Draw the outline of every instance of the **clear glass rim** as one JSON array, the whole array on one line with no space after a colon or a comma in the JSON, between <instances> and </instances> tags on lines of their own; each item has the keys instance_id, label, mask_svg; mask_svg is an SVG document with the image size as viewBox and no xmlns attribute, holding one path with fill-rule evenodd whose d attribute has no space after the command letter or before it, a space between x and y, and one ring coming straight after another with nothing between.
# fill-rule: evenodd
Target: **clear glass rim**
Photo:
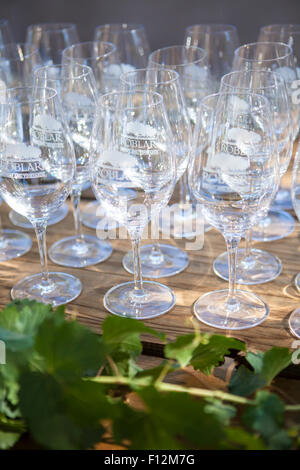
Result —
<instances>
[{"instance_id":1,"label":"clear glass rim","mask_svg":"<svg viewBox=\"0 0 300 470\"><path fill-rule=\"evenodd\" d=\"M74 57L70 56L71 52L75 50L75 48L84 47L90 47L88 46L94 47L98 44L104 45L104 46L109 48L109 50L100 55L96 57L97 59L101 57L102 58L109 57L111 54L116 53L117 49L116 45L110 42L106 41L83 41L85 42L81 42L73 44L64 49L62 53L64 55L68 58L79 59L84 59L95 58L94 56L90 55L85 55Z\"/></svg>"},{"instance_id":2,"label":"clear glass rim","mask_svg":"<svg viewBox=\"0 0 300 470\"><path fill-rule=\"evenodd\" d=\"M147 95L153 97L154 101L151 103L146 103L142 105L130 106L124 106L124 109L132 109L151 108L163 104L163 97L159 93L150 91L114 91L102 95L98 98L97 103L98 106L108 109L112 111L117 109L119 107L115 104L110 102L108 103L104 101L108 99L120 97L125 97L130 95L134 96L139 95Z\"/></svg>"},{"instance_id":3,"label":"clear glass rim","mask_svg":"<svg viewBox=\"0 0 300 470\"><path fill-rule=\"evenodd\" d=\"M202 61L207 57L206 51L202 48L195 46L175 45L173 46L167 46L156 50L152 52L149 56L149 62L151 65L151 61L154 64L158 65L162 65L161 62L158 62L153 59L154 55L159 53L174 49L183 50L190 50L198 51L201 53L202 57L194 59L194 60L188 62L182 63L174 64L174 66L179 67L181 67L193 64L197 64ZM165 65L169 65L171 64L167 64Z\"/></svg>"},{"instance_id":4,"label":"clear glass rim","mask_svg":"<svg viewBox=\"0 0 300 470\"><path fill-rule=\"evenodd\" d=\"M70 30L77 30L77 27L75 23L67 22L45 22L41 23L38 23L32 24L27 27L27 32L35 30L43 30L47 32L52 32Z\"/></svg>"},{"instance_id":5,"label":"clear glass rim","mask_svg":"<svg viewBox=\"0 0 300 470\"><path fill-rule=\"evenodd\" d=\"M126 33L131 33L137 31L144 31L145 29L144 25L137 23L104 23L106 24L99 25L95 27L95 34L99 31L100 31L104 30L108 28L114 31L120 31Z\"/></svg>"},{"instance_id":6,"label":"clear glass rim","mask_svg":"<svg viewBox=\"0 0 300 470\"><path fill-rule=\"evenodd\" d=\"M194 29L198 28L200 33L211 34L221 34L233 32L237 32L237 28L235 25L219 23L201 23L197 24L194 24L189 26L185 28L186 33L192 33ZM206 31L204 30L208 28L210 28L211 29Z\"/></svg>"},{"instance_id":7,"label":"clear glass rim","mask_svg":"<svg viewBox=\"0 0 300 470\"><path fill-rule=\"evenodd\" d=\"M300 24L294 23L284 23L282 24L276 23L268 25L266 25L261 27L259 31L266 33L271 33L279 31L282 29L286 31L288 33L300 34Z\"/></svg>"},{"instance_id":8,"label":"clear glass rim","mask_svg":"<svg viewBox=\"0 0 300 470\"><path fill-rule=\"evenodd\" d=\"M213 106L208 104L208 102L214 99L214 100L221 97L222 96L235 96L240 97L242 93L243 94L248 96L252 96L261 100L263 106L268 108L269 106L268 100L265 96L258 93L253 92L249 91L251 92L240 93L242 92L235 92L237 93L229 92L220 92L211 94L206 96L201 100L200 104L200 108L204 107L210 110L213 110L214 108ZM241 109L239 112L241 114L249 114L248 110L243 112Z\"/></svg>"},{"instance_id":9,"label":"clear glass rim","mask_svg":"<svg viewBox=\"0 0 300 470\"><path fill-rule=\"evenodd\" d=\"M2 46L0 46L0 51L10 50L8 51L11 52L15 47L15 51L18 52L21 47L23 58L29 58L35 55L39 58L39 51L36 45L24 42L20 43L9 43ZM0 57L1 58L5 59L11 62L14 61L21 61L23 60L19 57L13 57L11 58L4 55ZM25 47L32 49L29 53L25 53Z\"/></svg>"},{"instance_id":10,"label":"clear glass rim","mask_svg":"<svg viewBox=\"0 0 300 470\"><path fill-rule=\"evenodd\" d=\"M275 72L268 70L257 70L253 69L255 70L249 70L233 71L226 74L222 76L220 85L220 89L223 83L228 88L234 89L245 90L249 88L246 86L232 85L226 81L228 80L227 79L233 76L244 75L251 74L252 73L264 75L268 75L272 78L274 78L274 83L270 85L260 86L259 85L258 89L267 89L274 88L276 87L276 83L278 82L283 86L285 82L284 81L283 77L282 77L278 74Z\"/></svg>"},{"instance_id":11,"label":"clear glass rim","mask_svg":"<svg viewBox=\"0 0 300 470\"><path fill-rule=\"evenodd\" d=\"M39 67L34 73L34 78L42 78L44 73L49 80L58 81L62 81L71 79L74 80L78 80L88 76L91 76L93 72L92 71L91 67L83 64L77 63L75 63L74 66L82 69L82 73L78 74L80 75L75 74L71 74L64 77L61 76L52 78L51 77L47 77L47 71L53 69L57 69L70 71L70 66L66 64L55 64Z\"/></svg>"},{"instance_id":12,"label":"clear glass rim","mask_svg":"<svg viewBox=\"0 0 300 470\"><path fill-rule=\"evenodd\" d=\"M179 81L179 75L175 70L164 68L165 69L148 68L144 68L142 69L137 69L132 71L126 72L120 75L120 82L130 85L132 84L131 82L126 80L126 78L131 76L138 75L139 72L162 73L173 75L174 76L166 80L155 81L152 81L146 83L152 84L163 85L167 85ZM137 83L133 83L133 85L138 86L142 86L146 84L145 82L135 82Z\"/></svg>"},{"instance_id":13,"label":"clear glass rim","mask_svg":"<svg viewBox=\"0 0 300 470\"><path fill-rule=\"evenodd\" d=\"M7 88L4 97L5 101L1 104L8 105L23 105L33 103L40 103L51 100L58 96L57 92L54 88L48 87L43 87L23 86L15 87ZM13 92L17 93L19 91L23 91L25 96L32 96L32 93L28 92L36 90L42 90L47 93L47 96L43 96L41 99L37 98L31 98L22 99L17 102L13 99L13 95L11 98L6 94L13 94ZM3 95L0 93L0 100Z\"/></svg>"},{"instance_id":14,"label":"clear glass rim","mask_svg":"<svg viewBox=\"0 0 300 470\"><path fill-rule=\"evenodd\" d=\"M272 41L268 42L264 41L260 42L256 42L245 44L237 48L234 53L236 57L238 57L242 60L255 63L263 60L256 58L256 59L245 57L240 56L240 51L256 47L259 45L268 45L279 46L285 48L287 52L283 55L279 55L273 58L269 59L263 59L264 62L270 62L274 60L279 60L283 59L292 55L292 48L287 44L279 41L277 42Z\"/></svg>"}]
</instances>

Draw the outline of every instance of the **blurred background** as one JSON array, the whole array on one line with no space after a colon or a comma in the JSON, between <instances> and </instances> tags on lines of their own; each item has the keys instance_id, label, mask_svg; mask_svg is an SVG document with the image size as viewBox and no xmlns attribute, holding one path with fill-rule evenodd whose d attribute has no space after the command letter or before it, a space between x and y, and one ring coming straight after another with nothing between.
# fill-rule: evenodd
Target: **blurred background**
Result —
<instances>
[{"instance_id":1,"label":"blurred background","mask_svg":"<svg viewBox=\"0 0 300 470\"><path fill-rule=\"evenodd\" d=\"M25 37L25 31L28 24L43 22L73 22L77 24L81 41L92 39L95 26L106 23L141 23L145 25L152 50L164 46L183 43L184 27L197 23L206 23L210 22L234 24L238 27L241 43L256 41L258 32L260 26L273 23L300 23L300 0L294 0L1 0L0 7L0 17L9 19L14 34L17 41L23 41Z\"/></svg>"}]
</instances>

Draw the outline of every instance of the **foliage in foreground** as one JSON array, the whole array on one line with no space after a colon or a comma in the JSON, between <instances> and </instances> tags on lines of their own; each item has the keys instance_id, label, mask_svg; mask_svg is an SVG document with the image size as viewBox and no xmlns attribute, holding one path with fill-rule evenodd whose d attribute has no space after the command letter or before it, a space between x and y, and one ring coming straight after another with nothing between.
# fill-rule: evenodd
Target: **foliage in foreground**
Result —
<instances>
[{"instance_id":1,"label":"foliage in foreground","mask_svg":"<svg viewBox=\"0 0 300 470\"><path fill-rule=\"evenodd\" d=\"M136 363L142 351L141 334L153 335L163 340L164 336L139 321L108 316L103 324L103 336L97 335L73 320L67 321L61 306L54 311L51 307L32 301L24 300L10 303L0 313L0 339L6 343L6 364L0 366L0 449L11 448L25 433L41 447L53 449L86 449L107 438L107 429L114 442L130 449L283 449L300 448L299 429L295 424L299 419L300 405L286 405L279 396L268 390L274 377L291 362L291 354L287 348L273 348L265 353L246 353L246 360L251 367L241 366L233 373L228 392L180 386L166 383L165 378L172 371L189 366L209 375L230 351L245 351L245 343L222 336L196 333L178 337L176 341L165 345L165 360L155 369L142 370ZM133 391L141 404L133 409L125 398Z\"/></svg>"}]
</instances>

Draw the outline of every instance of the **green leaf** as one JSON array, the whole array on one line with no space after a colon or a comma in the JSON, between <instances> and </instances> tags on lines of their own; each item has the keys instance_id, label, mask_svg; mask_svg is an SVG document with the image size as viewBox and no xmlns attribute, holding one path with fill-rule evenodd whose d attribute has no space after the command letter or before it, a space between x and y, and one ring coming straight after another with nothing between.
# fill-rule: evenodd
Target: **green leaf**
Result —
<instances>
[{"instance_id":1,"label":"green leaf","mask_svg":"<svg viewBox=\"0 0 300 470\"><path fill-rule=\"evenodd\" d=\"M248 369L243 365L238 368L232 375L229 388L232 393L242 396L247 396L259 389L269 385L275 376L290 364L292 355L287 348L273 348L264 353L260 352L257 353L247 352L246 359L253 368L254 372Z\"/></svg>"},{"instance_id":2,"label":"green leaf","mask_svg":"<svg viewBox=\"0 0 300 470\"><path fill-rule=\"evenodd\" d=\"M202 340L202 337L199 333L198 335L192 334L182 336L178 336L175 341L166 345L164 349L165 356L170 359L174 359L178 361L178 362L182 368L187 366L190 362L193 356L194 351Z\"/></svg>"},{"instance_id":3,"label":"green leaf","mask_svg":"<svg viewBox=\"0 0 300 470\"><path fill-rule=\"evenodd\" d=\"M229 427L225 429L226 439L222 447L226 449L245 450L266 450L266 447L260 438L249 433L240 427Z\"/></svg>"},{"instance_id":4,"label":"green leaf","mask_svg":"<svg viewBox=\"0 0 300 470\"><path fill-rule=\"evenodd\" d=\"M112 358L121 374L131 377L135 376L141 369L136 363L135 360L142 352L142 343L140 338L142 334L146 334L158 337L162 340L166 337L165 336L153 329L148 327L140 321L133 319L126 319L116 316L106 317L102 325L103 333L102 340L107 352ZM111 373L110 367L107 367L107 373Z\"/></svg>"},{"instance_id":5,"label":"green leaf","mask_svg":"<svg viewBox=\"0 0 300 470\"><path fill-rule=\"evenodd\" d=\"M230 392L236 395L242 396L246 396L250 395L260 388L264 387L266 383L264 378L248 369L242 364L238 369L234 371L231 377L229 388Z\"/></svg>"},{"instance_id":6,"label":"green leaf","mask_svg":"<svg viewBox=\"0 0 300 470\"><path fill-rule=\"evenodd\" d=\"M258 372L265 381L268 386L275 377L284 369L291 363L292 358L292 354L288 348L283 348L275 347L263 353L256 354L249 352L246 357L246 358L251 365L254 369L257 374Z\"/></svg>"},{"instance_id":7,"label":"green leaf","mask_svg":"<svg viewBox=\"0 0 300 470\"><path fill-rule=\"evenodd\" d=\"M255 399L256 405L247 407L243 414L243 421L247 427L254 431L259 433L267 444L270 444L271 448L278 449L286 449L291 447L291 441L286 432L282 428L284 421L284 411L285 407L284 404L277 395L272 394L265 390L257 392Z\"/></svg>"},{"instance_id":8,"label":"green leaf","mask_svg":"<svg viewBox=\"0 0 300 470\"><path fill-rule=\"evenodd\" d=\"M102 439L103 429L99 420L113 416L113 407L107 399L100 384L80 380L72 383L68 386L64 386L53 377L48 374L44 374L37 372L24 372L21 377L20 384L20 406L33 438L43 446L52 449L68 449L72 450L90 448Z\"/></svg>"},{"instance_id":9,"label":"green leaf","mask_svg":"<svg viewBox=\"0 0 300 470\"><path fill-rule=\"evenodd\" d=\"M189 449L193 448L206 449L211 449L216 447L223 437L223 431L218 419L217 420L213 414L204 412L204 401L196 400L186 394L181 394L174 392L160 393L153 388L147 388L145 389L136 391L145 404L145 411L138 412L130 410L114 423L115 435L119 441L126 438L131 442L131 449Z\"/></svg>"},{"instance_id":10,"label":"green leaf","mask_svg":"<svg viewBox=\"0 0 300 470\"><path fill-rule=\"evenodd\" d=\"M0 313L0 339L5 342L7 350L16 351L20 351L32 347L34 340L34 336L42 322L53 313L52 307L49 305L42 304L32 300L25 299L23 300L16 300L8 304Z\"/></svg>"},{"instance_id":11,"label":"green leaf","mask_svg":"<svg viewBox=\"0 0 300 470\"><path fill-rule=\"evenodd\" d=\"M245 344L242 342L235 339L219 335L207 335L192 334L178 337L175 342L166 345L165 350L166 357L177 360L182 368L190 364L197 370L201 371L208 375L211 373L214 367L224 360L224 356L230 353L230 350L245 350Z\"/></svg>"},{"instance_id":12,"label":"green leaf","mask_svg":"<svg viewBox=\"0 0 300 470\"><path fill-rule=\"evenodd\" d=\"M204 411L209 414L213 414L219 421L221 425L227 426L229 425L232 418L235 417L236 413L236 408L233 406L228 404L224 404L221 400L214 398L207 398L206 400L207 404L204 407Z\"/></svg>"},{"instance_id":13,"label":"green leaf","mask_svg":"<svg viewBox=\"0 0 300 470\"><path fill-rule=\"evenodd\" d=\"M64 380L71 380L79 378L86 373L89 369L98 370L105 361L105 349L101 340L96 334L74 321L69 321L57 322L55 318L48 318L43 323L39 329L35 339L35 348L44 361L44 370L51 374Z\"/></svg>"},{"instance_id":14,"label":"green leaf","mask_svg":"<svg viewBox=\"0 0 300 470\"><path fill-rule=\"evenodd\" d=\"M16 433L4 432L0 430L0 450L5 450L10 448L14 446L14 445L18 440L20 436L20 434Z\"/></svg>"}]
</instances>

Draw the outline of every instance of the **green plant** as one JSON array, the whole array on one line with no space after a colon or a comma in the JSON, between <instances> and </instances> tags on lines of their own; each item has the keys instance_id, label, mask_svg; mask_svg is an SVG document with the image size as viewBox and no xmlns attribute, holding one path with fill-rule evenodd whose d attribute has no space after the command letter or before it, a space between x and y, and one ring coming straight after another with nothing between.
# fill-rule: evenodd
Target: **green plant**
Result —
<instances>
[{"instance_id":1,"label":"green plant","mask_svg":"<svg viewBox=\"0 0 300 470\"><path fill-rule=\"evenodd\" d=\"M103 323L103 336L97 335L75 321L65 319L63 306L54 310L49 306L32 301L24 300L11 302L0 313L0 339L6 343L6 364L0 366L0 449L12 447L25 432L41 447L53 449L87 449L106 439L108 428L113 441L131 449L289 449L299 447L299 429L294 418L300 411L300 405L288 405L268 389L274 377L291 362L291 354L288 349L274 348L265 353L246 353L246 360L253 369L241 366L233 373L228 392L176 385L165 381L170 372L190 366L209 375L230 351L246 351L244 343L224 336L195 333L178 337L176 341L165 345L165 359L157 368L142 370L136 362L142 351L141 335L145 333L164 340L164 336L139 321L108 316ZM133 392L142 405L134 408L127 401L128 392Z\"/></svg>"}]
</instances>

